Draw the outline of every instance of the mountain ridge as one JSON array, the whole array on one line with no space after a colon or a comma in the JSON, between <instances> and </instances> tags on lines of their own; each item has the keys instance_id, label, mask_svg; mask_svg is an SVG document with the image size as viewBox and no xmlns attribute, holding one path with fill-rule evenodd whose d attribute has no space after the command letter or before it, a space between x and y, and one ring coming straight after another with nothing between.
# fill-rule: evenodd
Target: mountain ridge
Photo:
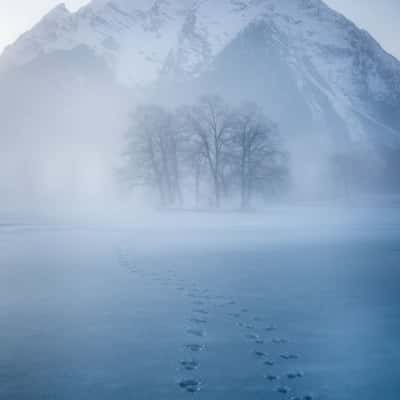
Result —
<instances>
[{"instance_id":1,"label":"mountain ridge","mask_svg":"<svg viewBox=\"0 0 400 400\"><path fill-rule=\"evenodd\" d=\"M359 62L359 68L369 69L366 79L356 90L362 89L377 98L400 99L400 63L395 57L390 55L365 31L357 28L353 23L318 0L219 0L214 3L209 0L174 1L162 0L132 2L124 0L95 0L74 13L70 13L63 2L52 10L31 30L22 35L13 45L7 47L0 58L0 66L3 70L25 64L39 56L58 50L70 50L81 45L86 45L98 55L105 58L121 82L134 86L154 83L173 61L179 71L190 78L208 69L216 56L242 31L251 23L262 19L271 23L282 40L282 45L290 48L293 54L297 53L310 58L317 73L325 75L325 80L333 80L336 87L347 92L356 80L347 72L340 77L342 65L335 69L334 64L340 56L344 62ZM385 69L382 73L375 73L378 67ZM379 65L375 64L370 60L379 60ZM226 23L220 28L222 19ZM390 79L382 79L383 74ZM351 54L358 50L360 54Z\"/></svg>"},{"instance_id":2,"label":"mountain ridge","mask_svg":"<svg viewBox=\"0 0 400 400\"><path fill-rule=\"evenodd\" d=\"M35 91L39 97L42 89L36 82L54 82L54 90L48 83L46 101L54 95L61 104L66 103L61 91L57 93L57 87L77 86L76 93L87 97L88 116L96 115L103 136L107 135L102 119L114 113L120 115L123 121L128 121L128 109L141 102L188 103L204 93L216 92L234 102L249 100L257 102L280 127L291 150L295 169L301 171L314 159L308 169L314 172L327 164L334 153L360 152L384 165L383 174L395 176L399 167L400 133L400 62L385 51L373 37L319 0L154 0L150 2L143 0L95 0L72 14L62 3L48 13L35 27L9 46L0 58L0 90L6 82L8 91L24 82L31 93L31 102L35 103ZM0 95L4 125L30 136L35 120L21 128L7 99ZM124 111L118 110L109 101L106 115L97 114L91 92L96 85L107 87L99 96L107 96L110 91ZM85 137L85 121L77 121L76 134ZM67 97L73 100L75 92L71 88ZM61 116L52 129L63 123ZM116 134L119 139L123 133L122 127ZM18 98L14 97L14 107L18 106Z\"/></svg>"}]
</instances>

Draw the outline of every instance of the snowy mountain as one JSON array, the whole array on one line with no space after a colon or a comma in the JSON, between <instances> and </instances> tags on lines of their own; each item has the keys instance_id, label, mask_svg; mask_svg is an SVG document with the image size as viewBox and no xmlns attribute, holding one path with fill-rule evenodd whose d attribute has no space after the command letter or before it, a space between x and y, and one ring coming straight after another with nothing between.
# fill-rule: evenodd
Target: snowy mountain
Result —
<instances>
[{"instance_id":1,"label":"snowy mountain","mask_svg":"<svg viewBox=\"0 0 400 400\"><path fill-rule=\"evenodd\" d=\"M314 149L312 156L319 162L330 151L345 150L351 147L359 148L386 162L390 171L397 171L400 139L400 62L385 52L368 33L356 27L353 23L318 0L94 0L73 14L62 4L56 7L35 26L6 49L0 58L0 88L3 93L12 93L14 103L0 94L0 115L4 129L28 133L10 108L18 107L20 99L12 88L24 82L31 93L25 107L39 107L42 87L46 87L46 102L54 96L64 104L66 90L70 99L74 98L73 86L88 91L99 82L108 89L101 93L104 97L113 86L113 94L130 91L125 104L132 104L132 95L137 99L152 95L167 102L187 100L206 91L219 92L234 101L255 100L264 106L267 112L281 127L290 142ZM298 161L311 158L307 152ZM30 129L35 123L34 117L28 125ZM20 93L28 92L20 87Z\"/></svg>"},{"instance_id":2,"label":"snowy mountain","mask_svg":"<svg viewBox=\"0 0 400 400\"><path fill-rule=\"evenodd\" d=\"M306 82L310 82L325 94L338 114L352 124L352 135L356 138L363 135L363 130L353 113L359 114L371 123L379 125L382 121L371 115L363 105L365 99L377 103L397 107L400 101L400 63L385 52L366 32L361 30L341 15L330 9L321 0L140 0L95 0L75 13L70 13L62 3L44 17L32 30L24 34L3 53L0 64L3 70L26 64L42 55L61 50L71 50L83 44L105 59L120 81L132 85L144 85L155 82L166 73L188 78L195 77L211 68L214 61L228 45L253 23L264 23L270 32L267 40L279 43L281 52L285 52L286 62L295 73L297 87L302 90ZM399 120L382 123L389 133L397 134ZM317 120L319 106L313 99L309 99L309 107ZM268 64L264 72L268 75Z\"/></svg>"}]
</instances>

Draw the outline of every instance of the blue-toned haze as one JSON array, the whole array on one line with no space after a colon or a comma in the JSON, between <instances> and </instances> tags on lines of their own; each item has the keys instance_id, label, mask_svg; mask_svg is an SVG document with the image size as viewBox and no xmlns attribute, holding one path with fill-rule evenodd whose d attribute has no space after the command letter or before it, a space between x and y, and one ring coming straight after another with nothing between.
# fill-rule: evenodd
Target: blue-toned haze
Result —
<instances>
[{"instance_id":1,"label":"blue-toned haze","mask_svg":"<svg viewBox=\"0 0 400 400\"><path fill-rule=\"evenodd\" d=\"M400 62L379 46L400 58L399 30L400 0L325 0L332 9L318 0L91 0L27 0L0 0L0 400L129 400L400 400Z\"/></svg>"}]
</instances>

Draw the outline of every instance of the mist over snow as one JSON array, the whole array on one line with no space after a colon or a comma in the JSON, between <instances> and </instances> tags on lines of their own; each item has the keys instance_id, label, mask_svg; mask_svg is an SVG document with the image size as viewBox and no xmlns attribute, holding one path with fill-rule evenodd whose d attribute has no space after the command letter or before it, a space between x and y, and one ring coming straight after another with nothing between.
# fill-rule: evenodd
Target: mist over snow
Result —
<instances>
[{"instance_id":1,"label":"mist over snow","mask_svg":"<svg viewBox=\"0 0 400 400\"><path fill-rule=\"evenodd\" d=\"M1 190L3 207L11 211L56 214L66 209L80 213L123 210L128 204L153 208L157 203L149 192L127 191L118 178L126 145L126 135L132 125L132 115L139 104L157 104L171 111L194 103L203 95L218 95L234 108L245 102L255 102L279 130L287 154L290 183L279 195L280 201L335 201L349 191L356 197L398 192L400 77L400 62L384 51L372 37L319 0L286 0L152 1L96 0L72 13L62 4L53 9L35 26L5 50L0 59Z\"/></svg>"},{"instance_id":2,"label":"mist over snow","mask_svg":"<svg viewBox=\"0 0 400 400\"><path fill-rule=\"evenodd\" d=\"M59 4L0 54L0 400L126 400L399 400L400 390L400 267L400 61L386 52L372 36L319 0L93 0L74 12Z\"/></svg>"}]
</instances>

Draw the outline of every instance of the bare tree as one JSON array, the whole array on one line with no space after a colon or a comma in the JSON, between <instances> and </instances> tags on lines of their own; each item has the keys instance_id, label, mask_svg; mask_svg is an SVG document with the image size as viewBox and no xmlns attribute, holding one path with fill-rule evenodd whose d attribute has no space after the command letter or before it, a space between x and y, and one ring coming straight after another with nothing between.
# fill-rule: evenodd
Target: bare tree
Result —
<instances>
[{"instance_id":1,"label":"bare tree","mask_svg":"<svg viewBox=\"0 0 400 400\"><path fill-rule=\"evenodd\" d=\"M138 106L132 117L132 124L127 135L127 149L125 153L127 159L126 172L125 176L130 180L133 185L143 185L157 189L161 206L170 206L178 202L181 206L183 201L180 178L178 152L179 140L177 136L179 132L176 128L173 115L162 108L154 105Z\"/></svg>"},{"instance_id":2,"label":"bare tree","mask_svg":"<svg viewBox=\"0 0 400 400\"><path fill-rule=\"evenodd\" d=\"M249 208L253 194L257 192L264 195L272 187L277 187L278 182L284 177L287 171L278 129L263 113L256 104L247 103L234 110L230 107L218 96L206 96L199 99L195 105L183 107L172 113L158 106L150 105L138 107L133 115L131 128L127 136L128 140L126 155L128 161L125 175L133 185L142 185L157 191L161 206L183 205L183 190L187 191L188 187L194 187L194 197L196 208L200 207L200 199L203 188L211 189L211 204L217 208L221 207L222 197L227 198L232 189L239 183L242 209Z\"/></svg>"},{"instance_id":3,"label":"bare tree","mask_svg":"<svg viewBox=\"0 0 400 400\"><path fill-rule=\"evenodd\" d=\"M235 122L233 132L233 142L235 146L234 157L234 163L237 173L239 181L241 201L241 208L246 209L250 207L251 200L253 192L258 189L264 189L268 181L278 177L283 171L282 166L284 162L284 155L277 127L268 119L257 105L253 103L246 103L237 109L235 116Z\"/></svg>"},{"instance_id":4,"label":"bare tree","mask_svg":"<svg viewBox=\"0 0 400 400\"><path fill-rule=\"evenodd\" d=\"M203 160L206 160L209 172L212 178L215 201L215 207L219 208L221 204L221 197L224 184L224 173L228 157L229 147L232 143L231 139L233 122L232 114L229 108L219 96L203 96L194 106L186 108L185 116L188 133L191 137L192 141L192 145L198 154L197 165L197 173L199 173L199 169ZM198 189L198 180L196 186Z\"/></svg>"}]
</instances>

